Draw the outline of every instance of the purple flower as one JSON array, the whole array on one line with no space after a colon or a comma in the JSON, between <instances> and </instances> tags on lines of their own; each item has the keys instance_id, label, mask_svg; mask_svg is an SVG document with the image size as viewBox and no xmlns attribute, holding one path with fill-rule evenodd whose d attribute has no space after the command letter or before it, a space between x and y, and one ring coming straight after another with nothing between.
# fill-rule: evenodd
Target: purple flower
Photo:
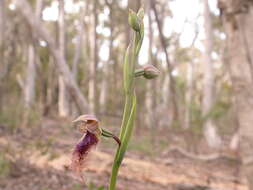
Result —
<instances>
[{"instance_id":1,"label":"purple flower","mask_svg":"<svg viewBox=\"0 0 253 190\"><path fill-rule=\"evenodd\" d=\"M91 150L93 148L94 148L99 141L99 138L94 134L88 131L87 132L81 139L80 142L76 145L73 153L72 154L72 159L71 168L78 176L82 177L81 172L84 169L88 154Z\"/></svg>"},{"instance_id":2,"label":"purple flower","mask_svg":"<svg viewBox=\"0 0 253 190\"><path fill-rule=\"evenodd\" d=\"M83 136L76 146L72 154L72 160L70 168L75 172L78 177L79 175L82 179L83 178L81 173L85 166L88 154L91 150L91 149L95 147L98 142L102 132L100 130L98 121L96 117L92 115L82 115L77 118L77 119L73 121L75 127L77 127L80 132L84 134Z\"/></svg>"},{"instance_id":3,"label":"purple flower","mask_svg":"<svg viewBox=\"0 0 253 190\"><path fill-rule=\"evenodd\" d=\"M97 118L95 116L91 115L82 115L77 118L77 119L73 121L74 125L78 129L80 133L84 134L83 136L76 146L75 147L72 156L70 168L75 172L75 174L83 179L82 172L83 169L85 168L87 157L90 151L96 146L100 139L101 135L108 138L113 138L119 145L120 147L120 140L116 136L109 132L99 127L99 122Z\"/></svg>"}]
</instances>

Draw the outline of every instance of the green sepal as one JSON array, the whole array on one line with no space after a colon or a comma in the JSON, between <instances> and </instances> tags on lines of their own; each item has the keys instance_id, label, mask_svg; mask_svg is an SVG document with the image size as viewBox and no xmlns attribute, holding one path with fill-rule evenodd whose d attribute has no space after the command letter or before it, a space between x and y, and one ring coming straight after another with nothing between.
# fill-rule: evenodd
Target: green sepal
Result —
<instances>
[{"instance_id":1,"label":"green sepal","mask_svg":"<svg viewBox=\"0 0 253 190\"><path fill-rule=\"evenodd\" d=\"M138 16L137 15L133 10L129 9L128 21L130 26L136 31L140 31L141 26L140 25L140 20Z\"/></svg>"}]
</instances>

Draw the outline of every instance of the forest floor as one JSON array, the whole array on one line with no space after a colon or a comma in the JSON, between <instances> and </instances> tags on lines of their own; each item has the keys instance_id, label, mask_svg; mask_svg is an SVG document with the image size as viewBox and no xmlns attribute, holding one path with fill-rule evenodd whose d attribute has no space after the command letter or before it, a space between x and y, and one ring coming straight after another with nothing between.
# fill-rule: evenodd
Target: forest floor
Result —
<instances>
[{"instance_id":1,"label":"forest floor","mask_svg":"<svg viewBox=\"0 0 253 190\"><path fill-rule=\"evenodd\" d=\"M112 148L105 148L101 146L91 153L84 176L85 176L85 185L81 180L74 176L68 168L70 163L71 153L75 144L80 139L80 134L76 133L70 133L69 127L64 126L52 120L45 120L39 127L23 128L18 128L15 133L11 133L4 126L0 126L0 189L5 190L99 190L99 187L106 186L108 182L113 159L114 152ZM245 180L241 176L238 166L234 161L223 158L219 158L207 161L202 161L191 159L185 156L177 150L166 152L166 156L162 155L157 155L155 159L135 152L128 152L120 170L117 190L215 190L246 190Z\"/></svg>"}]
</instances>

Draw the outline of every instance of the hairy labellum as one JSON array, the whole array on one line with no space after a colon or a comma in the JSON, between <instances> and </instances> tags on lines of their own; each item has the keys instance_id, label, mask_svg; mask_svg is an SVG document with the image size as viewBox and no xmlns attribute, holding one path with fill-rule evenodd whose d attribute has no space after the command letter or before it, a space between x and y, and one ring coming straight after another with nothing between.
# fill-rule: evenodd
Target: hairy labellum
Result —
<instances>
[{"instance_id":1,"label":"hairy labellum","mask_svg":"<svg viewBox=\"0 0 253 190\"><path fill-rule=\"evenodd\" d=\"M99 122L97 118L95 116L91 115L82 115L77 118L77 119L73 121L74 125L81 133L85 134L78 143L75 147L74 151L72 155L72 162L70 168L74 171L77 176L82 178L83 180L82 171L86 165L86 161L89 153L92 148L95 147L98 142L101 135L105 137L112 138L120 145L120 140L116 136L109 132L99 127Z\"/></svg>"},{"instance_id":2,"label":"hairy labellum","mask_svg":"<svg viewBox=\"0 0 253 190\"><path fill-rule=\"evenodd\" d=\"M72 155L72 159L71 168L78 176L82 177L82 173L81 175L82 170L85 166L88 154L93 147L95 147L99 140L97 136L94 134L88 131L87 131L86 135L82 137L81 141L77 144Z\"/></svg>"}]
</instances>

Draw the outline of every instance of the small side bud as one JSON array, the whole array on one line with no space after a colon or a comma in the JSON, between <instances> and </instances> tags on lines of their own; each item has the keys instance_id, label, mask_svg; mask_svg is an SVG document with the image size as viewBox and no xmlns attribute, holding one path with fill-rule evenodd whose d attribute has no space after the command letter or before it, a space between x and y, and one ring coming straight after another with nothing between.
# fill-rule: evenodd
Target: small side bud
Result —
<instances>
[{"instance_id":1,"label":"small side bud","mask_svg":"<svg viewBox=\"0 0 253 190\"><path fill-rule=\"evenodd\" d=\"M130 26L136 31L140 31L140 27L141 28L139 19L137 15L133 10L129 9L129 13L128 20Z\"/></svg>"},{"instance_id":2,"label":"small side bud","mask_svg":"<svg viewBox=\"0 0 253 190\"><path fill-rule=\"evenodd\" d=\"M140 8L137 14L138 18L141 20L145 19L144 18L144 13L145 15L144 10L143 8Z\"/></svg>"},{"instance_id":3,"label":"small side bud","mask_svg":"<svg viewBox=\"0 0 253 190\"><path fill-rule=\"evenodd\" d=\"M157 77L158 75L159 77L160 72L157 68L150 64L143 66L144 73L143 76L147 79L152 79Z\"/></svg>"}]
</instances>

